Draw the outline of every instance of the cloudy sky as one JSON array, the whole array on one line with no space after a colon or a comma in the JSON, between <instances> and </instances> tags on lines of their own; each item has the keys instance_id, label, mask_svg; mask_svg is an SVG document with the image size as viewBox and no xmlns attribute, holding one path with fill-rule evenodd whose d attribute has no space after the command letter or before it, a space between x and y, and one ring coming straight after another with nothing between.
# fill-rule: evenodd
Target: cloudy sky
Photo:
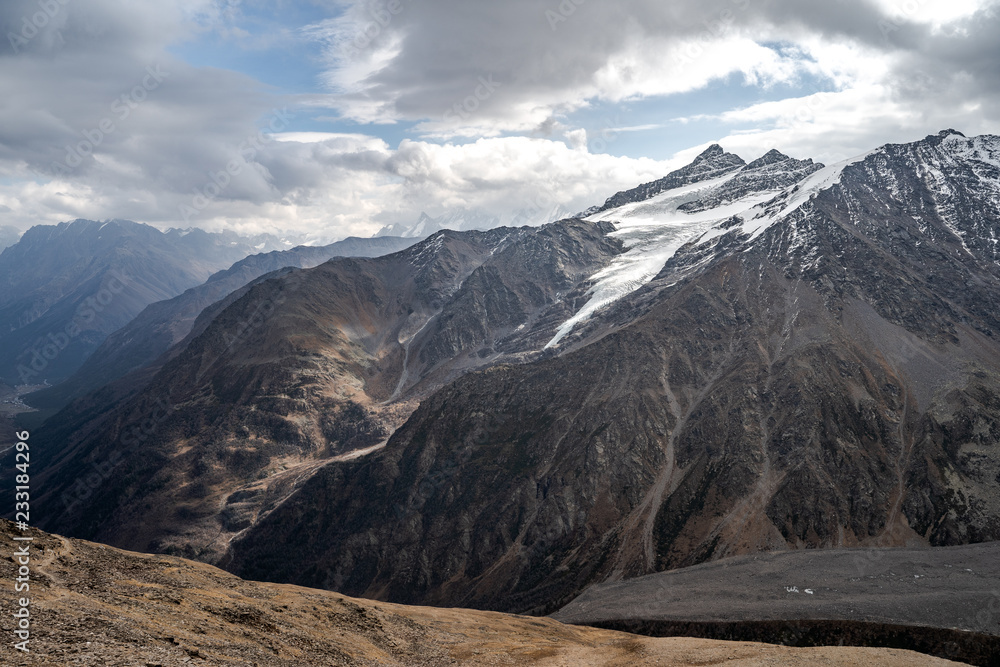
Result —
<instances>
[{"instance_id":1,"label":"cloudy sky","mask_svg":"<svg viewBox=\"0 0 1000 667\"><path fill-rule=\"evenodd\" d=\"M911 141L950 126L967 134L1000 133L1000 0L617 0L370 0L3 0L0 10L0 221L20 228L78 218L128 218L165 228L195 226L253 231L296 230L327 239L375 233L382 225L466 209L506 215L522 210L582 210L619 190L665 175L714 141L750 160L775 147L793 156L834 162L889 142Z\"/></svg>"}]
</instances>

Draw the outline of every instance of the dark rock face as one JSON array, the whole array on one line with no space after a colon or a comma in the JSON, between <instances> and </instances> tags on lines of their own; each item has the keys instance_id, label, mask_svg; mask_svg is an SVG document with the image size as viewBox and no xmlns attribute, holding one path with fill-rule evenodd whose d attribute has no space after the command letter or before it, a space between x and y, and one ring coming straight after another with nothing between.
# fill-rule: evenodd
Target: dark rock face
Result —
<instances>
[{"instance_id":1,"label":"dark rock face","mask_svg":"<svg viewBox=\"0 0 1000 667\"><path fill-rule=\"evenodd\" d=\"M570 220L537 229L499 229L482 232L442 232L402 252L375 259L336 259L308 271L290 271L262 280L202 314L183 348L174 351L141 391L77 430L37 442L50 464L39 473L49 491L38 499L48 528L135 549L166 551L212 560L224 553L229 539L264 516L329 459L379 445L413 410L413 401L469 370L538 353L534 341L548 339L565 316L575 295L584 295L588 278L621 252L621 244L607 237L612 226ZM80 487L80 472L96 466L109 470L96 488Z\"/></svg>"},{"instance_id":2,"label":"dark rock face","mask_svg":"<svg viewBox=\"0 0 1000 667\"><path fill-rule=\"evenodd\" d=\"M620 192L610 198L596 212L617 208L626 204L644 201L668 190L721 177L745 166L745 161L738 156L726 152L717 144L713 144L695 159L691 164L673 172L661 179L641 185L631 190Z\"/></svg>"},{"instance_id":3,"label":"dark rock face","mask_svg":"<svg viewBox=\"0 0 1000 667\"><path fill-rule=\"evenodd\" d=\"M692 213L711 209L743 198L753 193L774 191L792 187L810 175L823 168L822 164L814 162L810 159L802 161L789 158L774 149L760 158L748 164L709 196L680 205L679 210Z\"/></svg>"},{"instance_id":4,"label":"dark rock face","mask_svg":"<svg viewBox=\"0 0 1000 667\"><path fill-rule=\"evenodd\" d=\"M468 374L427 398L383 450L359 460L328 465L231 547L227 567L245 576L334 588L346 593L396 601L536 612L554 610L589 584L772 548L961 543L1000 539L1000 341L1000 266L994 239L1000 228L1000 139L944 133L910 145L884 147L841 169L813 174L817 166L770 154L744 172L813 173L812 177L674 255L650 284L613 305L583 328L571 348L552 358ZM281 546L295 540L294 556Z\"/></svg>"}]
</instances>

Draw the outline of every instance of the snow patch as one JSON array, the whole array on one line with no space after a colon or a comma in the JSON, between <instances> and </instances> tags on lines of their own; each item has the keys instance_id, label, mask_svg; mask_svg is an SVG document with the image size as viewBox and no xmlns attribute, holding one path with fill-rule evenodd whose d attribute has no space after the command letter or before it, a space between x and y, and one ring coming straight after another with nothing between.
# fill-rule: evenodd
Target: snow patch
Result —
<instances>
[{"instance_id":1,"label":"snow patch","mask_svg":"<svg viewBox=\"0 0 1000 667\"><path fill-rule=\"evenodd\" d=\"M718 178L688 185L661 193L645 201L632 203L590 216L586 220L614 222L616 230L609 235L623 240L627 251L590 279L596 283L588 293L590 299L575 315L562 324L544 349L554 347L577 326L599 311L651 281L680 248L693 240L701 243L728 233L732 229L721 224L739 216L742 220L741 232L755 240L769 227L799 208L819 193L838 184L845 168L866 158L874 151L822 168L789 188L755 192L735 201L700 212L688 213L679 210L680 205L702 199L735 177L743 168L738 168Z\"/></svg>"},{"instance_id":2,"label":"snow patch","mask_svg":"<svg viewBox=\"0 0 1000 667\"><path fill-rule=\"evenodd\" d=\"M787 195L783 197L776 197L773 202L755 208L749 216L744 217L742 232L749 235L751 240L758 238L765 230L797 209L823 191L831 188L838 184L845 168L864 159L876 151L872 151L823 168L810 175L803 181L786 191Z\"/></svg>"},{"instance_id":3,"label":"snow patch","mask_svg":"<svg viewBox=\"0 0 1000 667\"><path fill-rule=\"evenodd\" d=\"M678 210L681 205L701 198L733 178L739 169L724 176L663 192L645 201L627 204L589 217L588 221L611 221L617 229L608 236L621 239L627 250L612 261L610 265L590 278L596 284L588 291L589 300L576 314L561 325L552 339L546 344L545 349L555 346L578 325L606 306L637 290L654 278L670 258L682 247L715 225L758 204L773 198L776 192L759 192L731 203L708 210L691 213Z\"/></svg>"}]
</instances>

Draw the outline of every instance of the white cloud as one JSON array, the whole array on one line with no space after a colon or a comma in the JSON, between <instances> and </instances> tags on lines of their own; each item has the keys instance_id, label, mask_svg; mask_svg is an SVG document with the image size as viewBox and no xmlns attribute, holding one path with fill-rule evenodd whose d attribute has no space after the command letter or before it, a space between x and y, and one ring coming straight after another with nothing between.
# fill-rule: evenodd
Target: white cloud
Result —
<instances>
[{"instance_id":1,"label":"white cloud","mask_svg":"<svg viewBox=\"0 0 1000 667\"><path fill-rule=\"evenodd\" d=\"M554 32L537 3L520 0L504 4L470 5L458 12L450 2L427 2L404 11L383 26L373 20L364 1L350 2L344 15L306 27L305 34L324 43L327 68L324 79L332 94L316 102L337 110L345 118L364 123L420 121L417 130L435 138L493 136L508 132L528 132L554 117L562 116L601 100L613 102L688 92L737 73L752 85L767 86L796 79L804 64L793 50L780 53L745 36L739 24L745 0L732 0L732 8L720 13L707 12L694 5L679 5L672 11L683 19L667 21L663 5L629 1L636 14L596 4L582 7Z\"/></svg>"},{"instance_id":2,"label":"white cloud","mask_svg":"<svg viewBox=\"0 0 1000 667\"><path fill-rule=\"evenodd\" d=\"M695 146L667 162L605 155L595 146L604 136L578 128L573 112L687 95L723 79L731 108L710 118L693 112L688 123L722 128L715 140L749 160L775 146L789 154L829 161L891 141L908 141L949 126L971 133L1000 131L994 115L1000 89L997 2L920 0L841 0L831 3L729 1L664 3L660 0L585 3L553 25L547 16L559 2L458 3L454 0L402 0L400 11L387 17L360 0L328 0L344 13L295 33L322 48L326 91L280 100L249 76L226 70L192 66L170 55L169 46L212 30L238 42L263 39L242 34L231 18L245 7L229 0L169 0L152 4L112 0L67 3L26 45L0 52L0 224L27 225L79 217L127 217L165 226L193 224L248 229L326 229L330 236L371 233L382 225L463 207L505 213L543 201L583 210L617 191L663 175L696 153ZM376 124L351 133L289 132L283 122L257 135L286 103L290 113L313 119L333 111L360 122L416 124L410 139L389 146ZM53 180L31 176L46 170L99 130L106 119L115 124L75 166ZM121 119L110 104L143 84L150 66L170 73ZM0 6L0 33L19 30L26 12L38 10L34 0L13 0ZM662 120L613 129L614 133L667 128L671 117ZM759 90L791 90L784 99L749 104ZM235 159L235 174L223 174Z\"/></svg>"},{"instance_id":3,"label":"white cloud","mask_svg":"<svg viewBox=\"0 0 1000 667\"><path fill-rule=\"evenodd\" d=\"M102 185L92 186L72 181L30 182L0 188L0 210L8 206L7 219L15 224L53 222L79 217L97 218L126 217L166 227L195 225L210 229L225 227L242 231L290 230L314 232L327 239L371 234L387 223L415 220L423 210L435 215L459 208L481 210L502 216L520 209L550 209L558 205L570 210L583 210L619 190L665 175L676 163L588 153L585 144L573 150L561 141L515 137L485 139L461 145L406 140L394 151L379 138L356 134L278 133L254 159L257 166L237 196L226 188L185 221L178 211L193 206L193 192L163 188L154 197L140 179L130 178L121 165L111 161L93 167ZM201 186L212 182L204 175Z\"/></svg>"},{"instance_id":4,"label":"white cloud","mask_svg":"<svg viewBox=\"0 0 1000 667\"><path fill-rule=\"evenodd\" d=\"M991 0L873 0L874 4L880 9L892 20L902 22L914 22L927 24L937 29L973 15L978 11L992 4Z\"/></svg>"}]
</instances>

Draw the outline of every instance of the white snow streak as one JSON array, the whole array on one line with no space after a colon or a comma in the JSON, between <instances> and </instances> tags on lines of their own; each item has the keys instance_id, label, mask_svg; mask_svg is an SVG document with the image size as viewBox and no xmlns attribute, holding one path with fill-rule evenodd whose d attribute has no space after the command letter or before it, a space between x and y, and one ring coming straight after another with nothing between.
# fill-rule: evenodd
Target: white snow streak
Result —
<instances>
[{"instance_id":1,"label":"white snow streak","mask_svg":"<svg viewBox=\"0 0 1000 667\"><path fill-rule=\"evenodd\" d=\"M859 156L819 170L791 188L753 193L739 200L708 210L689 214L677 209L684 203L702 199L734 177L740 170L736 170L722 177L664 192L646 201L630 204L590 216L587 221L613 221L617 230L610 235L622 239L628 250L591 278L596 283L589 292L590 299L575 315L562 324L544 349L555 346L578 325L600 310L638 289L653 279L681 247L692 241L704 242L732 231L719 225L737 215L743 220L741 231L753 240L778 221L797 209L821 191L838 184L844 168L867 157L871 152Z\"/></svg>"}]
</instances>

